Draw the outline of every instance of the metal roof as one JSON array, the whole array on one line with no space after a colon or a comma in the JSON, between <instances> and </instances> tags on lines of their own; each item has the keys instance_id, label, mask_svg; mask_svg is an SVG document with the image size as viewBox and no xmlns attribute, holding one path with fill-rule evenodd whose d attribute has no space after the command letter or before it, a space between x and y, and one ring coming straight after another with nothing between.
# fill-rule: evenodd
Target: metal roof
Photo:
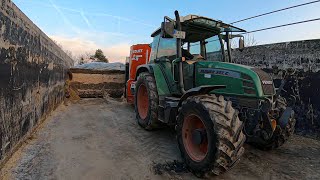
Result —
<instances>
[{"instance_id":1,"label":"metal roof","mask_svg":"<svg viewBox=\"0 0 320 180\"><path fill-rule=\"evenodd\" d=\"M192 26L195 30L198 27L207 29L207 31L211 31L230 32L246 32L246 31L242 29L229 24L227 24L219 20L215 20L210 18L196 15L189 15L185 16L181 16L180 19L180 20L182 27L183 30L187 30L191 28ZM158 34L160 33L161 29L162 28L158 28L151 36L153 37Z\"/></svg>"}]
</instances>

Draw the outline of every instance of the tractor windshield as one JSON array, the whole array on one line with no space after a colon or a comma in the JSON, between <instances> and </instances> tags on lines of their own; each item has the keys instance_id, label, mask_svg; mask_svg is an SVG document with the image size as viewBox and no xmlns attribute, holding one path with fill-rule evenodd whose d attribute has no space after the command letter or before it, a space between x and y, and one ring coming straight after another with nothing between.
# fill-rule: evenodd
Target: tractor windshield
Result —
<instances>
[{"instance_id":1,"label":"tractor windshield","mask_svg":"<svg viewBox=\"0 0 320 180\"><path fill-rule=\"evenodd\" d=\"M223 54L222 47L224 46L221 46L220 40L218 36L214 36L206 40L206 60L211 61L223 61Z\"/></svg>"},{"instance_id":2,"label":"tractor windshield","mask_svg":"<svg viewBox=\"0 0 320 180\"><path fill-rule=\"evenodd\" d=\"M186 44L189 44L189 51L192 56L201 56L204 60L211 61L223 61L224 59L222 47L221 42L218 35L217 35L204 40L206 41L191 43L185 43L185 45L183 47L184 50L188 50L188 45ZM206 45L201 45L204 44Z\"/></svg>"}]
</instances>

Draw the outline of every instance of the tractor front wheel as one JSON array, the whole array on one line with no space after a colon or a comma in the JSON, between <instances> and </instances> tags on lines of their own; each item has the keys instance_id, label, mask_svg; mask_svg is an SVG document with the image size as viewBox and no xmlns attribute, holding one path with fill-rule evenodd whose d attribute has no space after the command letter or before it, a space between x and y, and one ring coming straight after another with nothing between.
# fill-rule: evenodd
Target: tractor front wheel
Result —
<instances>
[{"instance_id":1,"label":"tractor front wheel","mask_svg":"<svg viewBox=\"0 0 320 180\"><path fill-rule=\"evenodd\" d=\"M196 175L201 176L211 172L216 175L219 175L234 166L244 152L243 144L244 144L246 138L242 131L243 127L243 122L238 119L238 111L233 108L231 102L225 100L223 96L217 97L214 95L200 95L198 96L193 96L184 101L179 111L177 129L177 134L178 142L182 157L189 169Z\"/></svg>"},{"instance_id":2,"label":"tractor front wheel","mask_svg":"<svg viewBox=\"0 0 320 180\"><path fill-rule=\"evenodd\" d=\"M156 86L156 83L154 77L149 73L145 72L140 74L136 83L135 96L135 104L136 118L140 126L147 130L150 130L155 129L159 127L161 123L158 119L158 109L159 101L158 94Z\"/></svg>"},{"instance_id":3,"label":"tractor front wheel","mask_svg":"<svg viewBox=\"0 0 320 180\"><path fill-rule=\"evenodd\" d=\"M250 143L254 146L262 150L272 150L280 147L287 142L294 133L295 129L296 120L294 114L294 112L292 111L287 124L284 128L281 128L280 125L277 125L275 131L270 139L266 140L262 140L258 142L254 143ZM279 97L276 103L276 106L280 111L282 114L287 107L287 105L286 100L282 97Z\"/></svg>"}]
</instances>

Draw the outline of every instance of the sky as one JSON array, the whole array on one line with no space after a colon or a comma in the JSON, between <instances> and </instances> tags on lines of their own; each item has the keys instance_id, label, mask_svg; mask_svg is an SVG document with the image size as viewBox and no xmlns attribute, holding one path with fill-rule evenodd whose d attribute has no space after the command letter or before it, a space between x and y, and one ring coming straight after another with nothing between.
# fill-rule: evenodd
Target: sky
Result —
<instances>
[{"instance_id":1,"label":"sky","mask_svg":"<svg viewBox=\"0 0 320 180\"><path fill-rule=\"evenodd\" d=\"M134 44L152 43L151 33L158 28L163 20L164 16L174 17L174 11L179 9L180 15L194 14L208 17L230 23L245 18L271 11L311 1L303 0L270 0L266 1L258 0L248 0L244 1L234 0L225 1L203 0L163 0L159 1L149 0L89 0L12 0L36 25L52 39L58 42L64 49L72 52L74 56L79 56L83 54L92 54L97 49L102 49L110 62L125 62L125 57L129 56L130 46ZM277 13L247 21L235 24L235 25L248 31L310 19L320 18L320 3L313 4ZM290 41L320 38L320 21L307 23L271 30L254 33L251 35L258 44L265 44Z\"/></svg>"}]
</instances>

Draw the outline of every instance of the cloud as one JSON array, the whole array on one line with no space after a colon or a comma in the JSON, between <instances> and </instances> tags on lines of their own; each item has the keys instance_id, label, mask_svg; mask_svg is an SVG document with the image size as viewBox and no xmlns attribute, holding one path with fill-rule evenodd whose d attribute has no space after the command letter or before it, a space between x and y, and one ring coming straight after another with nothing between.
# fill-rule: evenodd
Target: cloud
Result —
<instances>
[{"instance_id":1,"label":"cloud","mask_svg":"<svg viewBox=\"0 0 320 180\"><path fill-rule=\"evenodd\" d=\"M100 49L102 49L104 53L111 63L112 62L120 62L124 63L127 56L129 56L130 47L130 43L123 42L115 44L109 45L99 45L95 42L94 41L83 38L75 37L71 37L73 38L57 35L53 35L49 37L54 40L63 47L63 49L67 50L72 52L74 56L79 56L87 53L94 54L95 50Z\"/></svg>"},{"instance_id":2,"label":"cloud","mask_svg":"<svg viewBox=\"0 0 320 180\"><path fill-rule=\"evenodd\" d=\"M137 25L152 29L157 26L129 17L119 16L112 14L108 14L104 12L89 12L84 9L75 9L67 7L59 6L55 0L39 1L32 1L16 0L23 4L27 4L32 5L32 8L49 8L55 10L58 14L57 18L64 23L64 26L55 26L56 30L50 29L51 33L50 37L63 47L63 49L71 52L76 57L83 55L92 54L98 49L102 49L104 53L110 62L125 62L126 57L129 56L130 46L133 44L144 42L151 42L149 34L148 36L141 35L141 31L135 32L135 30L128 31L127 26L135 26ZM97 22L106 23L102 29ZM78 18L83 21L74 20L74 18ZM73 16L69 16L71 12Z\"/></svg>"}]
</instances>

